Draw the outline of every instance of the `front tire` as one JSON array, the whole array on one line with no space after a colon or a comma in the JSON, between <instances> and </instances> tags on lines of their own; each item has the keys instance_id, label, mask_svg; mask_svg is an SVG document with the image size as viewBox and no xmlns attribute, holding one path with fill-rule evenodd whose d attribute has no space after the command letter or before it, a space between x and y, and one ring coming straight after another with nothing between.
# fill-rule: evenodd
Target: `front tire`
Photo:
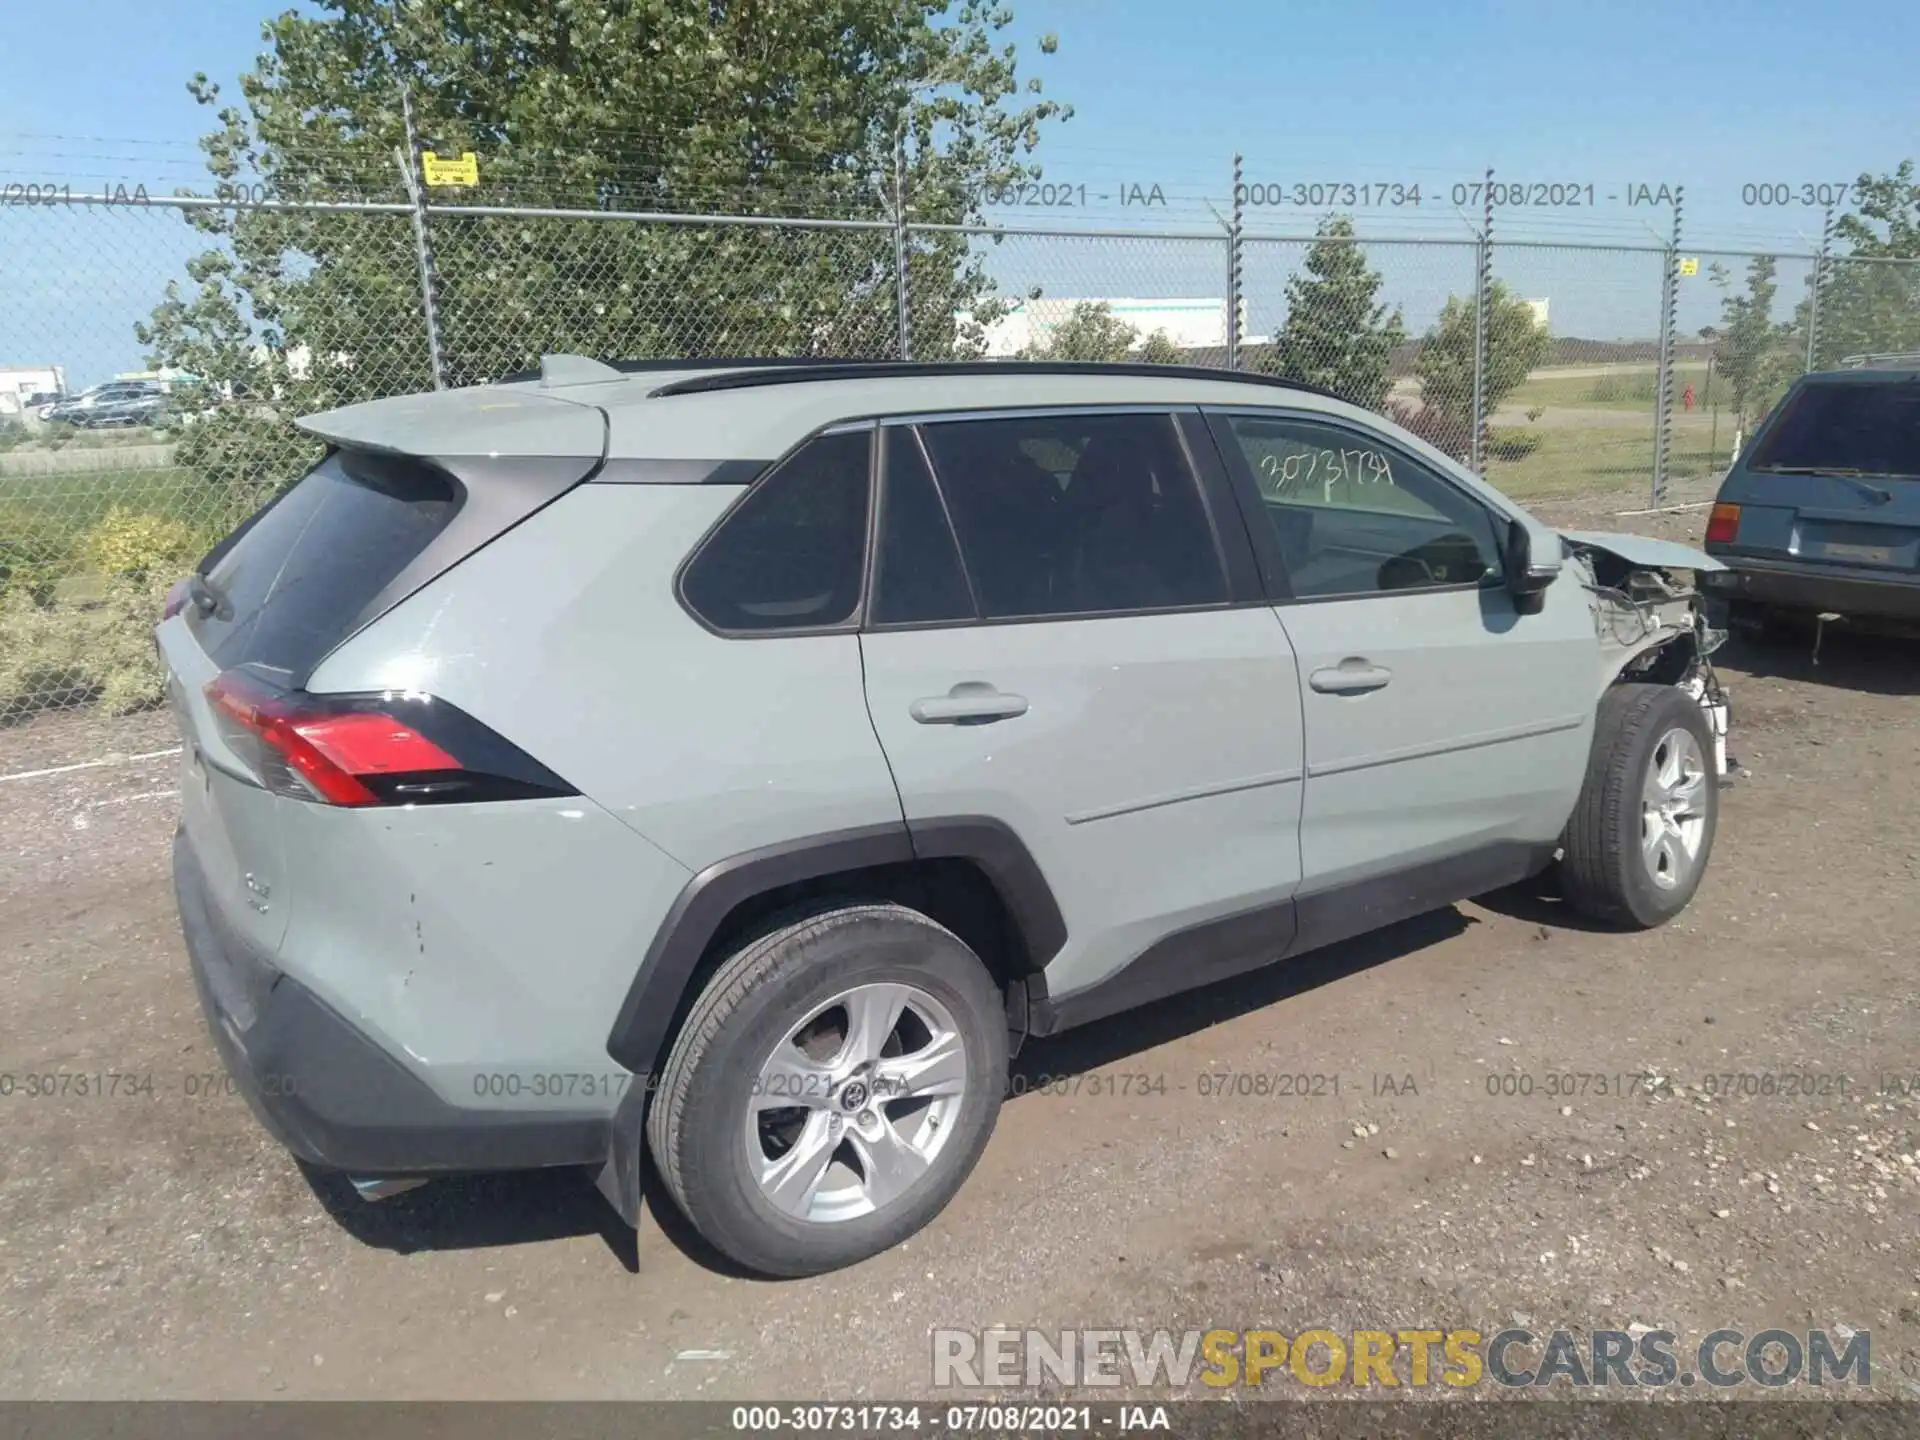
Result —
<instances>
[{"instance_id":1,"label":"front tire","mask_svg":"<svg viewBox=\"0 0 1920 1440\"><path fill-rule=\"evenodd\" d=\"M705 1239L732 1260L763 1275L798 1276L833 1270L884 1251L915 1233L942 1211L976 1163L994 1127L1006 1083L1007 1029L1004 1000L978 957L953 934L918 912L890 903L835 908L781 926L746 945L719 967L700 994L664 1066L647 1122L648 1144L673 1200Z\"/></svg>"},{"instance_id":2,"label":"front tire","mask_svg":"<svg viewBox=\"0 0 1920 1440\"><path fill-rule=\"evenodd\" d=\"M1705 873L1717 827L1719 793L1712 735L1704 712L1688 695L1670 686L1620 683L1601 698L1586 780L1565 834L1560 876L1564 898L1578 913L1607 924L1643 929L1662 925L1686 908Z\"/></svg>"}]
</instances>

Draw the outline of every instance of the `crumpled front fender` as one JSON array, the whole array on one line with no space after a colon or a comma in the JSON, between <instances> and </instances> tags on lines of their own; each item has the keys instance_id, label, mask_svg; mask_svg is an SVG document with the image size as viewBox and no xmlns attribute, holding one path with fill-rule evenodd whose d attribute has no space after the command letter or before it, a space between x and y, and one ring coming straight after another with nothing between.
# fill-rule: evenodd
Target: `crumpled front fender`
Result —
<instances>
[{"instance_id":1,"label":"crumpled front fender","mask_svg":"<svg viewBox=\"0 0 1920 1440\"><path fill-rule=\"evenodd\" d=\"M1678 569L1698 571L1721 571L1727 568L1722 562L1702 551L1671 541L1623 533L1562 530L1560 534L1573 546L1603 551L1632 566L1659 569Z\"/></svg>"}]
</instances>

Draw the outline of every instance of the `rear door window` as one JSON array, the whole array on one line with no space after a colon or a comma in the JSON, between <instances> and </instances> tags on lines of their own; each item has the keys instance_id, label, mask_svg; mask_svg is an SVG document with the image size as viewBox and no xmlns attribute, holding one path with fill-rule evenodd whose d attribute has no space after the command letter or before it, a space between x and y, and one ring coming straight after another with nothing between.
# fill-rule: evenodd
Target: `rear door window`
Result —
<instances>
[{"instance_id":1,"label":"rear door window","mask_svg":"<svg viewBox=\"0 0 1920 1440\"><path fill-rule=\"evenodd\" d=\"M1889 478L1920 478L1920 381L1809 383L1789 397L1750 455L1745 468L1761 472L1835 471Z\"/></svg>"},{"instance_id":2,"label":"rear door window","mask_svg":"<svg viewBox=\"0 0 1920 1440\"><path fill-rule=\"evenodd\" d=\"M464 498L461 485L445 472L418 460L337 450L249 522L231 544L216 550L204 573L219 606L210 616L188 608L195 635L213 660L226 669L246 665L284 683L300 679L357 625L368 605L451 523Z\"/></svg>"},{"instance_id":3,"label":"rear door window","mask_svg":"<svg viewBox=\"0 0 1920 1440\"><path fill-rule=\"evenodd\" d=\"M905 426L889 426L885 432L884 484L880 507L878 550L869 622L874 625L926 624L974 618L977 613L946 512L914 430Z\"/></svg>"},{"instance_id":4,"label":"rear door window","mask_svg":"<svg viewBox=\"0 0 1920 1440\"><path fill-rule=\"evenodd\" d=\"M1169 414L1096 412L930 422L922 430L983 618L1006 619L1162 611L1224 604L1228 597L1226 576L1201 493Z\"/></svg>"}]
</instances>

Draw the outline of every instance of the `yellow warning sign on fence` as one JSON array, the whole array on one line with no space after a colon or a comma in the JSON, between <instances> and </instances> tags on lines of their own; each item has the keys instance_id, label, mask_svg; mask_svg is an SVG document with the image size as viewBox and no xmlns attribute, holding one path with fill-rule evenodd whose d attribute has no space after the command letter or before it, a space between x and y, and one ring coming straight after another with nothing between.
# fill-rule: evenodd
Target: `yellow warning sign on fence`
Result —
<instances>
[{"instance_id":1,"label":"yellow warning sign on fence","mask_svg":"<svg viewBox=\"0 0 1920 1440\"><path fill-rule=\"evenodd\" d=\"M422 155L422 166L425 183L429 186L476 186L479 179L477 157L473 152L466 152L457 158L441 157L430 151L424 151Z\"/></svg>"},{"instance_id":2,"label":"yellow warning sign on fence","mask_svg":"<svg viewBox=\"0 0 1920 1440\"><path fill-rule=\"evenodd\" d=\"M1681 257L1679 261L1678 272L1681 276L1693 276L1699 273L1699 261L1697 257Z\"/></svg>"}]
</instances>

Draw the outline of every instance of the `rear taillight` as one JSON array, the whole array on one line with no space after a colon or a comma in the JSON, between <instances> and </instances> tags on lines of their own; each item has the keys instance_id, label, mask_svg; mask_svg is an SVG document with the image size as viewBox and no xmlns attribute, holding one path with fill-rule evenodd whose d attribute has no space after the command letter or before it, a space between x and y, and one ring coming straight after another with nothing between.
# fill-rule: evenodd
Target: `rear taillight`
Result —
<instances>
[{"instance_id":1,"label":"rear taillight","mask_svg":"<svg viewBox=\"0 0 1920 1440\"><path fill-rule=\"evenodd\" d=\"M1739 527L1741 508L1738 504L1724 503L1715 503L1711 510L1705 534L1705 543L1732 543L1736 539Z\"/></svg>"},{"instance_id":2,"label":"rear taillight","mask_svg":"<svg viewBox=\"0 0 1920 1440\"><path fill-rule=\"evenodd\" d=\"M576 794L572 787L488 728L445 701L409 692L320 696L281 691L245 673L228 670L205 687L226 744L245 761L268 789L293 798L347 807L488 801Z\"/></svg>"},{"instance_id":3,"label":"rear taillight","mask_svg":"<svg viewBox=\"0 0 1920 1440\"><path fill-rule=\"evenodd\" d=\"M167 592L163 608L162 621L171 619L185 608L191 596L191 580L183 577L172 585Z\"/></svg>"}]
</instances>

